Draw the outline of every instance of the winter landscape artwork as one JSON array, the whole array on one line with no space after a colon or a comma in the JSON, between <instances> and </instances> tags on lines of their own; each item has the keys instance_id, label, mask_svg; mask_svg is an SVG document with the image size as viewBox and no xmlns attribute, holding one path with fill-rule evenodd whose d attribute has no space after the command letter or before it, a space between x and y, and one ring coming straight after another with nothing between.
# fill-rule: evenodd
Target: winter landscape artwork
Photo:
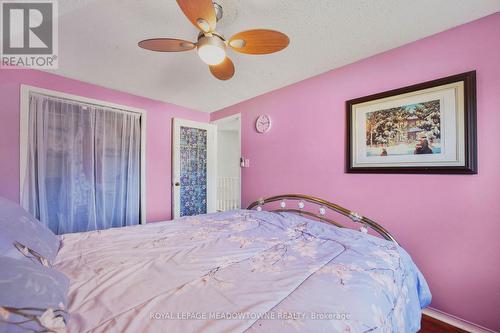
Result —
<instances>
[{"instance_id":1,"label":"winter landscape artwork","mask_svg":"<svg viewBox=\"0 0 500 333\"><path fill-rule=\"evenodd\" d=\"M429 101L366 113L366 142L367 148L366 152L367 156L383 156L402 155L425 154L441 154L441 148L440 140L441 126L440 99Z\"/></svg>"},{"instance_id":2,"label":"winter landscape artwork","mask_svg":"<svg viewBox=\"0 0 500 333\"><path fill-rule=\"evenodd\" d=\"M462 74L353 100L347 101L347 172L414 173L477 173L476 152L475 72Z\"/></svg>"}]
</instances>

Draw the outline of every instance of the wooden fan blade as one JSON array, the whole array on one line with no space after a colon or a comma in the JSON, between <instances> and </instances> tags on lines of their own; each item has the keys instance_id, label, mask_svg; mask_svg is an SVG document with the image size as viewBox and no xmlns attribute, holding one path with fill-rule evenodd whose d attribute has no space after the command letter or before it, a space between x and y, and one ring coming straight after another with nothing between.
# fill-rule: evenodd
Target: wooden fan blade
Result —
<instances>
[{"instance_id":1,"label":"wooden fan blade","mask_svg":"<svg viewBox=\"0 0 500 333\"><path fill-rule=\"evenodd\" d=\"M195 48L195 44L191 42L183 40L178 39L166 38L157 38L151 39L144 40L138 43L138 46L142 48L154 51L163 52L174 52L187 51Z\"/></svg>"},{"instance_id":2,"label":"wooden fan blade","mask_svg":"<svg viewBox=\"0 0 500 333\"><path fill-rule=\"evenodd\" d=\"M229 44L235 51L246 54L267 54L276 52L286 48L289 44L289 39L287 35L277 31L264 29L255 29L253 30L244 31L236 34L229 39Z\"/></svg>"},{"instance_id":3,"label":"wooden fan blade","mask_svg":"<svg viewBox=\"0 0 500 333\"><path fill-rule=\"evenodd\" d=\"M233 76L235 72L235 68L233 63L227 56L224 61L221 64L209 66L211 72L214 76L220 80L227 80L233 77Z\"/></svg>"},{"instance_id":4,"label":"wooden fan blade","mask_svg":"<svg viewBox=\"0 0 500 333\"><path fill-rule=\"evenodd\" d=\"M215 31L217 21L214 6L211 0L177 0L178 4L185 15L195 26L205 32Z\"/></svg>"}]
</instances>

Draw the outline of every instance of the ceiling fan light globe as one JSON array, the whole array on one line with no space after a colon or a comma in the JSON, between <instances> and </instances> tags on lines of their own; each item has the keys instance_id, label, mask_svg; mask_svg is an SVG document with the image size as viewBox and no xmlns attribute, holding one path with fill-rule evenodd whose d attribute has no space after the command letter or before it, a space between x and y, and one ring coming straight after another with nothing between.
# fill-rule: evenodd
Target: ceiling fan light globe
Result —
<instances>
[{"instance_id":1,"label":"ceiling fan light globe","mask_svg":"<svg viewBox=\"0 0 500 333\"><path fill-rule=\"evenodd\" d=\"M217 65L223 62L226 56L225 50L224 49L217 46L211 45L203 45L205 46L198 47L198 54L202 61L209 65Z\"/></svg>"},{"instance_id":2,"label":"ceiling fan light globe","mask_svg":"<svg viewBox=\"0 0 500 333\"><path fill-rule=\"evenodd\" d=\"M219 37L215 35L210 36L202 36L198 41L197 46L198 50L198 54L202 61L209 65L217 65L223 62L226 57L226 43Z\"/></svg>"}]
</instances>

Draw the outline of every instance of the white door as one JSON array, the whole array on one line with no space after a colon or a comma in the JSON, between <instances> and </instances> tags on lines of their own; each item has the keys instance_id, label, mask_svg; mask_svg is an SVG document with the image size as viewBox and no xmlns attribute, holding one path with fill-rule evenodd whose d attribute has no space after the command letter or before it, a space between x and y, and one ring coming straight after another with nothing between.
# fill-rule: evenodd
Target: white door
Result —
<instances>
[{"instance_id":1,"label":"white door","mask_svg":"<svg viewBox=\"0 0 500 333\"><path fill-rule=\"evenodd\" d=\"M216 207L217 147L217 133L216 126L209 124L174 118L173 121L172 156L172 192L173 198L172 203L173 217L176 218L183 216L195 215L216 212Z\"/></svg>"}]
</instances>

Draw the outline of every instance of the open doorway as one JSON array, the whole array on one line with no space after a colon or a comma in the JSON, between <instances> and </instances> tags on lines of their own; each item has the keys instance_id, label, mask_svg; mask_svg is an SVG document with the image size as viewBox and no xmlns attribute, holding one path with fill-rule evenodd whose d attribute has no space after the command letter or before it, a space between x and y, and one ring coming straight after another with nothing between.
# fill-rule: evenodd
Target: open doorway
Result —
<instances>
[{"instance_id":1,"label":"open doorway","mask_svg":"<svg viewBox=\"0 0 500 333\"><path fill-rule=\"evenodd\" d=\"M220 119L213 122L217 127L217 207L217 211L224 211L241 208L241 171L240 167L241 149L241 116L239 114Z\"/></svg>"}]
</instances>

